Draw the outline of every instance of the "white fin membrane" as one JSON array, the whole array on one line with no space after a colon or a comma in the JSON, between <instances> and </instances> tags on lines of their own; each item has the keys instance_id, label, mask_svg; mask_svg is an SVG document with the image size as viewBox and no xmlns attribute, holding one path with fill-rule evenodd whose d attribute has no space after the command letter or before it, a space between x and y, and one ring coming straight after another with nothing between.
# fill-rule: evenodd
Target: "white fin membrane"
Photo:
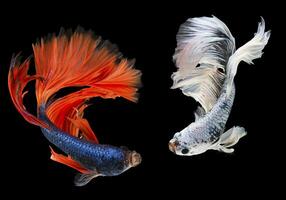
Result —
<instances>
[{"instance_id":1,"label":"white fin membrane","mask_svg":"<svg viewBox=\"0 0 286 200\"><path fill-rule=\"evenodd\" d=\"M227 66L227 80L228 78L227 92L228 96L230 94L233 82L233 80L236 74L238 65L241 61L243 61L249 64L253 64L253 60L261 57L263 53L262 51L268 42L270 35L270 31L265 32L265 22L263 18L261 16L261 21L258 25L258 29L253 39L252 39L244 45L239 48L235 52L229 59Z\"/></svg>"},{"instance_id":2,"label":"white fin membrane","mask_svg":"<svg viewBox=\"0 0 286 200\"><path fill-rule=\"evenodd\" d=\"M190 96L200 103L207 113L212 108L220 94L221 88L225 78L226 66L229 58L235 50L235 41L229 30L225 24L217 18L213 16L213 17L190 18L185 23L181 25L177 35L177 46L173 58L178 70L177 72L173 73L172 78L174 82L172 88L180 88L186 96Z\"/></svg>"}]
</instances>

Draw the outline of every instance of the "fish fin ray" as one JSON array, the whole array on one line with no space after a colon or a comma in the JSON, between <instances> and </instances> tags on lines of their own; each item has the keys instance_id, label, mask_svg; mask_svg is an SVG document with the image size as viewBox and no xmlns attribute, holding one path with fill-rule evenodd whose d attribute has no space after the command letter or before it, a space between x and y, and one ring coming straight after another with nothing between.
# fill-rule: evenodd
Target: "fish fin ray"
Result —
<instances>
[{"instance_id":1,"label":"fish fin ray","mask_svg":"<svg viewBox=\"0 0 286 200\"><path fill-rule=\"evenodd\" d=\"M243 61L249 64L253 64L253 60L261 57L263 53L262 51L268 42L268 41L270 37L270 31L265 32L265 22L263 18L261 16L261 21L258 25L258 27L257 32L256 32L254 37L248 42L236 50L232 56L229 59L227 66L227 77L228 81L227 88L227 95L229 96L231 92L232 87L234 78L237 72L238 64L242 61Z\"/></svg>"},{"instance_id":2,"label":"fish fin ray","mask_svg":"<svg viewBox=\"0 0 286 200\"><path fill-rule=\"evenodd\" d=\"M76 109L76 114L74 119L70 118L68 118L74 126L75 127L74 131L69 132L76 137L79 137L79 131L77 130L81 130L81 135L87 140L97 143L99 143L99 142L96 136L90 126L88 121L86 119L82 118L83 116L83 110L87 107L85 103L83 106L82 106L78 109Z\"/></svg>"},{"instance_id":3,"label":"fish fin ray","mask_svg":"<svg viewBox=\"0 0 286 200\"><path fill-rule=\"evenodd\" d=\"M74 181L75 186L83 186L87 184L93 179L101 175L96 172L95 173L87 174L81 174L79 173L75 176Z\"/></svg>"},{"instance_id":4,"label":"fish fin ray","mask_svg":"<svg viewBox=\"0 0 286 200\"><path fill-rule=\"evenodd\" d=\"M45 128L49 127L48 126L47 124L26 110L25 105L24 107L23 100L24 96L28 93L28 91L24 91L25 88L28 83L33 80L38 80L42 81L42 77L37 75L28 75L28 71L30 64L30 60L29 58L25 60L22 64L20 64L19 59L19 54L12 58L8 77L8 86L11 98L15 106L19 113L23 116L25 120L32 124Z\"/></svg>"},{"instance_id":5,"label":"fish fin ray","mask_svg":"<svg viewBox=\"0 0 286 200\"><path fill-rule=\"evenodd\" d=\"M173 58L178 68L177 72L173 73L172 78L174 82L172 88L180 88L186 96L190 96L200 103L207 113L212 108L220 93L225 76L225 68L229 58L235 50L235 41L229 30L225 24L217 18L213 16L214 17L209 17L191 18L181 25L177 35L177 46Z\"/></svg>"},{"instance_id":6,"label":"fish fin ray","mask_svg":"<svg viewBox=\"0 0 286 200\"><path fill-rule=\"evenodd\" d=\"M51 152L51 160L55 161L70 167L84 174L89 173L90 171L82 166L81 164L74 160L69 156L65 156L61 154L56 153L50 146Z\"/></svg>"},{"instance_id":7,"label":"fish fin ray","mask_svg":"<svg viewBox=\"0 0 286 200\"><path fill-rule=\"evenodd\" d=\"M74 135L78 134L79 125L88 139L92 139L96 142L96 138L89 125L85 119L79 119L75 122L74 109L78 110L91 98L96 97L109 98L122 97L135 102L138 100L137 91L140 84L140 71L133 68L134 62L123 58L113 45L107 41L103 41L100 37L95 38L92 32L76 31L70 35L64 32L58 36L54 36L48 40L44 39L33 45L36 74L44 78L45 82L36 81L36 95L38 106L49 102L46 108L46 114L49 119L55 126L61 130ZM68 87L80 87L79 90L57 99L52 97L60 90Z\"/></svg>"},{"instance_id":8,"label":"fish fin ray","mask_svg":"<svg viewBox=\"0 0 286 200\"><path fill-rule=\"evenodd\" d=\"M221 135L220 140L220 144L225 147L227 148L232 146L236 144L239 140L247 134L246 130L242 127L237 126L230 129Z\"/></svg>"}]
</instances>

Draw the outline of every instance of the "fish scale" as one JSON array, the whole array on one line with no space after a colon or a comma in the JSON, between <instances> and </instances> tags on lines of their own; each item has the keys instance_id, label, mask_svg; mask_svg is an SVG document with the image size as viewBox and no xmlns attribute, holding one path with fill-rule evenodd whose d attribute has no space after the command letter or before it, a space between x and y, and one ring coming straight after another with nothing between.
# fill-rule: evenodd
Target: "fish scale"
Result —
<instances>
[{"instance_id":1,"label":"fish scale","mask_svg":"<svg viewBox=\"0 0 286 200\"><path fill-rule=\"evenodd\" d=\"M229 116L233 103L235 95L235 89L234 85L230 96L228 97L227 98L226 91L226 83L223 88L222 93L219 98L217 103L210 112L206 114L205 118L202 118L203 124L204 122L207 128L207 133L205 134L207 137L209 132L210 137L207 141L213 142L213 141L218 139L223 132L225 128L225 125Z\"/></svg>"},{"instance_id":2,"label":"fish scale","mask_svg":"<svg viewBox=\"0 0 286 200\"><path fill-rule=\"evenodd\" d=\"M74 137L66 133L61 131L54 126L47 118L44 113L45 108L41 107L40 111L39 118L46 122L50 125L50 129L41 128L42 132L47 139L63 151L81 164L86 168L92 170L96 169L100 173L107 175L116 175L121 173L125 163L127 163L126 158L126 153L123 149L110 145L98 144L92 143L86 140ZM114 166L118 166L117 170L111 170Z\"/></svg>"},{"instance_id":3,"label":"fish scale","mask_svg":"<svg viewBox=\"0 0 286 200\"><path fill-rule=\"evenodd\" d=\"M228 98L226 95L226 85L225 83L221 94L217 102L211 111L202 117L200 117L196 123L191 124L183 130L181 132L182 135L187 135L189 140L188 144L198 144L202 142L203 142L211 144L217 140L223 132L229 115L231 110L235 94L235 91L234 86L231 94Z\"/></svg>"}]
</instances>

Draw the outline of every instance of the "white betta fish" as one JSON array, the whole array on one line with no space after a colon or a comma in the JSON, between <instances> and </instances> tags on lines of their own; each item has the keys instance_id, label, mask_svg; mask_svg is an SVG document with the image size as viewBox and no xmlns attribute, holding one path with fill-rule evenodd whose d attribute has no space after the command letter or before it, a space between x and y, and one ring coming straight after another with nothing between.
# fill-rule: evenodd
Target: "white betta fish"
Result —
<instances>
[{"instance_id":1,"label":"white betta fish","mask_svg":"<svg viewBox=\"0 0 286 200\"><path fill-rule=\"evenodd\" d=\"M177 47L173 59L179 71L172 74L173 84L172 89L180 88L185 95L192 97L201 104L195 112L195 121L181 131L175 134L169 143L169 149L173 152L178 155L188 156L200 154L210 149L217 150L227 153L231 153L235 150L231 147L238 142L240 138L246 135L245 129L241 127L234 127L226 131L224 129L232 107L235 95L235 87L233 81L237 71L238 64L242 61L252 65L252 60L262 57L262 51L267 43L270 36L270 31L265 32L265 23L263 19L259 24L257 32L254 38L238 49L235 48L235 40L228 28L224 23L214 16L210 17L191 18L181 25L177 35Z\"/></svg>"}]
</instances>

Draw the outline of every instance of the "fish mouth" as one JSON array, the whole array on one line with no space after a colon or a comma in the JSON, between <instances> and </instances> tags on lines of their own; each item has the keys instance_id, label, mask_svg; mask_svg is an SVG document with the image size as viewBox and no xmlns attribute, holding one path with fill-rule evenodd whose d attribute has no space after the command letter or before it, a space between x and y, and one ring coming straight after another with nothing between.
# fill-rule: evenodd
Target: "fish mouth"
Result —
<instances>
[{"instance_id":1,"label":"fish mouth","mask_svg":"<svg viewBox=\"0 0 286 200\"><path fill-rule=\"evenodd\" d=\"M174 143L170 142L169 141L169 145L167 146L169 146L169 150L174 153L175 153L175 151L176 147Z\"/></svg>"},{"instance_id":2,"label":"fish mouth","mask_svg":"<svg viewBox=\"0 0 286 200\"><path fill-rule=\"evenodd\" d=\"M178 144L178 143L175 139L171 139L173 140L170 140L169 145L168 143L169 149L170 151L174 153L176 153L176 148Z\"/></svg>"},{"instance_id":3,"label":"fish mouth","mask_svg":"<svg viewBox=\"0 0 286 200\"><path fill-rule=\"evenodd\" d=\"M133 151L130 153L129 162L132 168L133 167L134 167L138 165L142 162L142 158L140 154L135 151Z\"/></svg>"}]
</instances>

